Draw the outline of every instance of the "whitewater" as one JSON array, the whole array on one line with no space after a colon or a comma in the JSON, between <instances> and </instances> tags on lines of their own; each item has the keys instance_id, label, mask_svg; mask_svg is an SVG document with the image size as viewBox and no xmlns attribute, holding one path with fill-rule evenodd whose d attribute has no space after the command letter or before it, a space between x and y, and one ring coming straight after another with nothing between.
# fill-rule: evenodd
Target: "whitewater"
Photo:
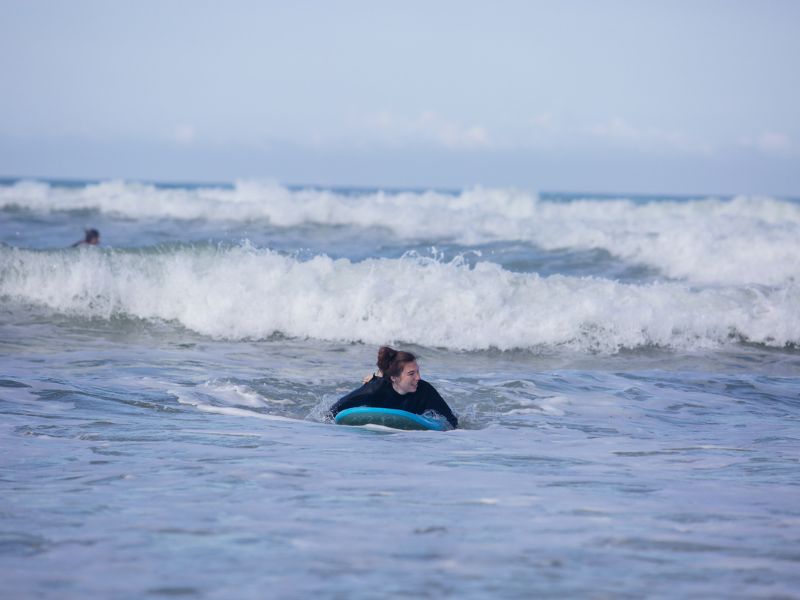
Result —
<instances>
[{"instance_id":1,"label":"whitewater","mask_svg":"<svg viewBox=\"0 0 800 600\"><path fill-rule=\"evenodd\" d=\"M800 201L773 197L676 197L543 193L512 189L418 190L331 188L248 181L217 185L0 180L0 569L9 597L68 598L390 597L798 598L800 456ZM418 353L423 378L433 384L459 416L460 429L446 433L381 431L332 425L325 409L374 370L375 352L386 343ZM99 247L71 247L90 226L102 233Z\"/></svg>"}]
</instances>

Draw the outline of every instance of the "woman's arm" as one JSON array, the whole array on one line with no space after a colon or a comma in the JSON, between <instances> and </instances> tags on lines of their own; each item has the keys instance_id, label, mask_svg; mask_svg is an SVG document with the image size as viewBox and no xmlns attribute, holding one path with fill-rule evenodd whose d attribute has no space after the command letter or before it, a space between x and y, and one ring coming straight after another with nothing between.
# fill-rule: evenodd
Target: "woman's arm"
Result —
<instances>
[{"instance_id":1,"label":"woman's arm","mask_svg":"<svg viewBox=\"0 0 800 600\"><path fill-rule=\"evenodd\" d=\"M329 412L332 418L343 410L357 406L363 406L375 392L379 389L383 382L383 379L379 377L373 377L372 379L343 397L337 401L330 407Z\"/></svg>"}]
</instances>

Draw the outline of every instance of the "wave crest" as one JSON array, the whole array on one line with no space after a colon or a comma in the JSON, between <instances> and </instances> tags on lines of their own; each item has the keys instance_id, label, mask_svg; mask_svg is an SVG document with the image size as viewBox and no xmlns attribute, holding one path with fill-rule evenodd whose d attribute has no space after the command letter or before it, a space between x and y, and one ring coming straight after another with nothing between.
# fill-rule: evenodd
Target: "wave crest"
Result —
<instances>
[{"instance_id":1,"label":"wave crest","mask_svg":"<svg viewBox=\"0 0 800 600\"><path fill-rule=\"evenodd\" d=\"M245 244L232 248L166 248L157 253L90 249L42 252L0 247L0 297L84 318L132 317L141 319L173 321L202 334L221 339L263 339L275 335L377 344L396 341L463 350L567 347L582 351L616 352L622 349L652 346L680 349L706 348L737 341L779 346L800 344L800 286L793 281L778 287L751 286L696 289L681 283L626 284L600 279L513 273L485 261L470 267L461 261L443 262L430 258L372 259L357 263L320 255L306 261Z\"/></svg>"},{"instance_id":2,"label":"wave crest","mask_svg":"<svg viewBox=\"0 0 800 600\"><path fill-rule=\"evenodd\" d=\"M90 209L134 219L263 221L286 228L308 225L383 228L401 240L434 244L450 241L466 246L495 242L527 242L548 251L565 249L579 251L601 249L622 260L655 269L666 278L700 284L747 284L780 285L800 277L800 203L772 198L742 197L726 200L711 198L700 200L642 202L591 198L567 201L542 200L538 196L516 190L475 188L456 194L433 192L398 192L342 193L329 190L291 190L276 184L240 182L233 187L168 188L115 181L71 188L28 181L0 187L0 208L20 207L43 211Z\"/></svg>"}]
</instances>

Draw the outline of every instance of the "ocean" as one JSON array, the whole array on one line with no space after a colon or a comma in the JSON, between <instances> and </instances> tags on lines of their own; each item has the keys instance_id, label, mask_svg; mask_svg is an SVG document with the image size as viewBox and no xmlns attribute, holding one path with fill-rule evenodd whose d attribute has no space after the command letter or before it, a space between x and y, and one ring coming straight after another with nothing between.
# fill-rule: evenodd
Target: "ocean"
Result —
<instances>
[{"instance_id":1,"label":"ocean","mask_svg":"<svg viewBox=\"0 0 800 600\"><path fill-rule=\"evenodd\" d=\"M0 184L0 586L3 598L371 599L376 598L800 598L800 201L773 197L670 197L545 193L493 188L456 190L344 189L250 181L213 185L4 180ZM327 421L326 409L373 371L377 349L386 343L416 353L422 373L459 416L461 428L443 433L337 426ZM72 247L88 227L100 230L100 246Z\"/></svg>"}]
</instances>

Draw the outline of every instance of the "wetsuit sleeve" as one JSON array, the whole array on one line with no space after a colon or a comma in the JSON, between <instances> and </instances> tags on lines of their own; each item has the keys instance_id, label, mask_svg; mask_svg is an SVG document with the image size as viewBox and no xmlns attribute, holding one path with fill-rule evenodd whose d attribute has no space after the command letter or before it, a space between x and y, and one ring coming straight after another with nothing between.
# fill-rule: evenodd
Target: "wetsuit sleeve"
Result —
<instances>
[{"instance_id":1,"label":"wetsuit sleeve","mask_svg":"<svg viewBox=\"0 0 800 600\"><path fill-rule=\"evenodd\" d=\"M432 409L446 418L454 428L458 428L458 420L448 405L438 392L432 385L428 384L428 390L427 409Z\"/></svg>"},{"instance_id":2,"label":"wetsuit sleeve","mask_svg":"<svg viewBox=\"0 0 800 600\"><path fill-rule=\"evenodd\" d=\"M380 387L383 382L382 378L376 377L375 377L360 387L344 396L332 405L329 410L331 418L335 417L338 413L349 408L366 405L369 399Z\"/></svg>"}]
</instances>

